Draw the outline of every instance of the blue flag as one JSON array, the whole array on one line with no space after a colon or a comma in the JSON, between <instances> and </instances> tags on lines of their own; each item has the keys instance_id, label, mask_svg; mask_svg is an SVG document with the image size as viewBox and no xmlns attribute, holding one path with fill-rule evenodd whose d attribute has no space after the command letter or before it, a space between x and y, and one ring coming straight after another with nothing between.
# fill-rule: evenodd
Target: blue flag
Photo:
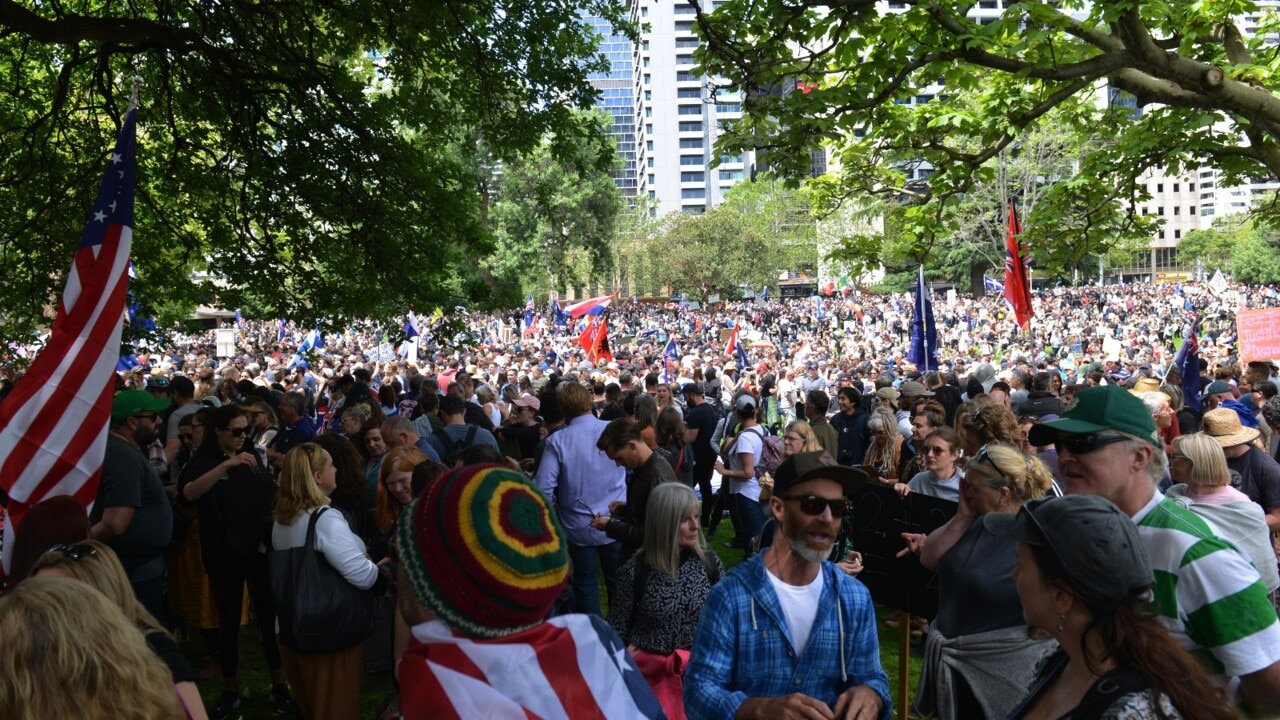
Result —
<instances>
[{"instance_id":1,"label":"blue flag","mask_svg":"<svg viewBox=\"0 0 1280 720\"><path fill-rule=\"evenodd\" d=\"M663 351L664 364L663 377L663 382L668 384L672 382L673 378L670 368L673 364L678 366L681 359L680 353L673 336L667 342Z\"/></svg>"},{"instance_id":2,"label":"blue flag","mask_svg":"<svg viewBox=\"0 0 1280 720\"><path fill-rule=\"evenodd\" d=\"M915 305L910 348L907 359L923 371L938 369L937 357L938 345L937 332L929 292L924 279L922 264L919 269L915 295Z\"/></svg>"},{"instance_id":3,"label":"blue flag","mask_svg":"<svg viewBox=\"0 0 1280 720\"><path fill-rule=\"evenodd\" d=\"M1199 364L1198 341L1195 331L1195 321L1193 320L1180 348L1175 356L1174 361L1180 372L1184 401L1187 406L1197 411L1202 411L1200 396L1202 390Z\"/></svg>"},{"instance_id":4,"label":"blue flag","mask_svg":"<svg viewBox=\"0 0 1280 720\"><path fill-rule=\"evenodd\" d=\"M407 339L412 339L420 336L417 320L415 316L412 312L409 312L403 329Z\"/></svg>"},{"instance_id":5,"label":"blue flag","mask_svg":"<svg viewBox=\"0 0 1280 720\"><path fill-rule=\"evenodd\" d=\"M568 315L562 308L558 301L558 299L553 297L550 301L550 305L554 320L555 325L565 327L568 325Z\"/></svg>"},{"instance_id":6,"label":"blue flag","mask_svg":"<svg viewBox=\"0 0 1280 720\"><path fill-rule=\"evenodd\" d=\"M278 334L277 343L282 343L287 336L287 329L286 324L283 318L278 320Z\"/></svg>"},{"instance_id":7,"label":"blue flag","mask_svg":"<svg viewBox=\"0 0 1280 720\"><path fill-rule=\"evenodd\" d=\"M984 274L983 279L984 283L984 287L987 292L1003 293L1004 287L1003 283L1002 283L988 275Z\"/></svg>"}]
</instances>

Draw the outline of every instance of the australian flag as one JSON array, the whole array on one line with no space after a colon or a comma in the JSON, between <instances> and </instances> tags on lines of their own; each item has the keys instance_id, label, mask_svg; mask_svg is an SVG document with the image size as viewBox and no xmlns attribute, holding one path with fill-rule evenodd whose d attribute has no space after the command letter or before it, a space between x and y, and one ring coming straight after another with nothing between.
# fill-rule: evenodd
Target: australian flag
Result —
<instances>
[{"instance_id":1,"label":"australian flag","mask_svg":"<svg viewBox=\"0 0 1280 720\"><path fill-rule=\"evenodd\" d=\"M923 371L939 369L936 357L938 346L937 333L931 301L921 265L919 269L915 295L915 304L910 347L907 359Z\"/></svg>"},{"instance_id":2,"label":"australian flag","mask_svg":"<svg viewBox=\"0 0 1280 720\"><path fill-rule=\"evenodd\" d=\"M535 308L534 295L529 293L524 312L522 326L522 333L525 337L531 335L533 331L533 319Z\"/></svg>"},{"instance_id":3,"label":"australian flag","mask_svg":"<svg viewBox=\"0 0 1280 720\"><path fill-rule=\"evenodd\" d=\"M1198 412L1202 410L1200 398L1202 389L1200 373L1198 340L1195 330L1196 323L1194 318L1187 328L1183 342L1174 358L1175 365L1179 368L1185 404Z\"/></svg>"},{"instance_id":4,"label":"australian flag","mask_svg":"<svg viewBox=\"0 0 1280 720\"><path fill-rule=\"evenodd\" d=\"M557 326L568 327L568 315L561 306L557 298L553 297L550 301L550 306L554 320L554 322Z\"/></svg>"},{"instance_id":5,"label":"australian flag","mask_svg":"<svg viewBox=\"0 0 1280 720\"><path fill-rule=\"evenodd\" d=\"M667 342L663 351L664 364L663 383L670 383L674 379L671 370L673 366L678 366L681 360L681 356L673 336Z\"/></svg>"}]
</instances>

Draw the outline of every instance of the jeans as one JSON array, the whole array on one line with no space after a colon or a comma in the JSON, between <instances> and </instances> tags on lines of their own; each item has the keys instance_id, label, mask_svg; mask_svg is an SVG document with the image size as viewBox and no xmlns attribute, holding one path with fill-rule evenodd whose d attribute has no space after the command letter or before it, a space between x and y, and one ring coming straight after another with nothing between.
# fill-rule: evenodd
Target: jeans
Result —
<instances>
[{"instance_id":1,"label":"jeans","mask_svg":"<svg viewBox=\"0 0 1280 720\"><path fill-rule=\"evenodd\" d=\"M711 457L703 461L698 461L693 468L693 478L695 486L701 494L701 509L702 513L701 524L704 529L716 525L712 520L712 512L715 505L715 497L713 493L711 481L714 471L715 458Z\"/></svg>"},{"instance_id":2,"label":"jeans","mask_svg":"<svg viewBox=\"0 0 1280 720\"><path fill-rule=\"evenodd\" d=\"M599 594L598 571L603 570L607 595L612 603L616 572L619 565L621 542L613 541L606 544L595 546L569 545L569 554L572 565L572 579L573 597L575 612L602 616Z\"/></svg>"},{"instance_id":3,"label":"jeans","mask_svg":"<svg viewBox=\"0 0 1280 720\"><path fill-rule=\"evenodd\" d=\"M734 494L732 497L737 509L736 513L739 519L740 538L747 543L761 534L765 520L763 508L758 501L741 494Z\"/></svg>"}]
</instances>

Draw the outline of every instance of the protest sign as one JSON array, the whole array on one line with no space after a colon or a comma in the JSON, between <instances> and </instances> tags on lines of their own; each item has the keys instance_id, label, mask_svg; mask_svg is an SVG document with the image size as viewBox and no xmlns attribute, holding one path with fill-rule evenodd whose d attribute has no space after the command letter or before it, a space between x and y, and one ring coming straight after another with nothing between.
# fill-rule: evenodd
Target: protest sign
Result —
<instances>
[{"instance_id":1,"label":"protest sign","mask_svg":"<svg viewBox=\"0 0 1280 720\"><path fill-rule=\"evenodd\" d=\"M1265 309L1241 310L1236 317L1239 339L1239 352L1241 360L1246 362L1258 360L1272 360L1280 358L1280 308L1269 308Z\"/></svg>"}]
</instances>

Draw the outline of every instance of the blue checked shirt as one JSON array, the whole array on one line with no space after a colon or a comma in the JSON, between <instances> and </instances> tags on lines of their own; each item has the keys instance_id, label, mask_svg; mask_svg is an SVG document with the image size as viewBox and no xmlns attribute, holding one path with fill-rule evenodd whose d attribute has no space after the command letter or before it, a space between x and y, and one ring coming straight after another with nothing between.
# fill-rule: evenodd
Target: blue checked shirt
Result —
<instances>
[{"instance_id":1,"label":"blue checked shirt","mask_svg":"<svg viewBox=\"0 0 1280 720\"><path fill-rule=\"evenodd\" d=\"M882 700L881 720L891 717L892 707L887 676L881 665L874 608L867 588L829 562L823 562L824 584L811 634L803 653L796 657L781 606L766 574L761 554L757 554L728 573L711 591L703 607L685 677L684 700L690 720L731 718L747 698L773 698L799 692L834 707L838 695L857 685L868 685ZM841 680L841 632L837 611L843 616L845 680Z\"/></svg>"}]
</instances>

